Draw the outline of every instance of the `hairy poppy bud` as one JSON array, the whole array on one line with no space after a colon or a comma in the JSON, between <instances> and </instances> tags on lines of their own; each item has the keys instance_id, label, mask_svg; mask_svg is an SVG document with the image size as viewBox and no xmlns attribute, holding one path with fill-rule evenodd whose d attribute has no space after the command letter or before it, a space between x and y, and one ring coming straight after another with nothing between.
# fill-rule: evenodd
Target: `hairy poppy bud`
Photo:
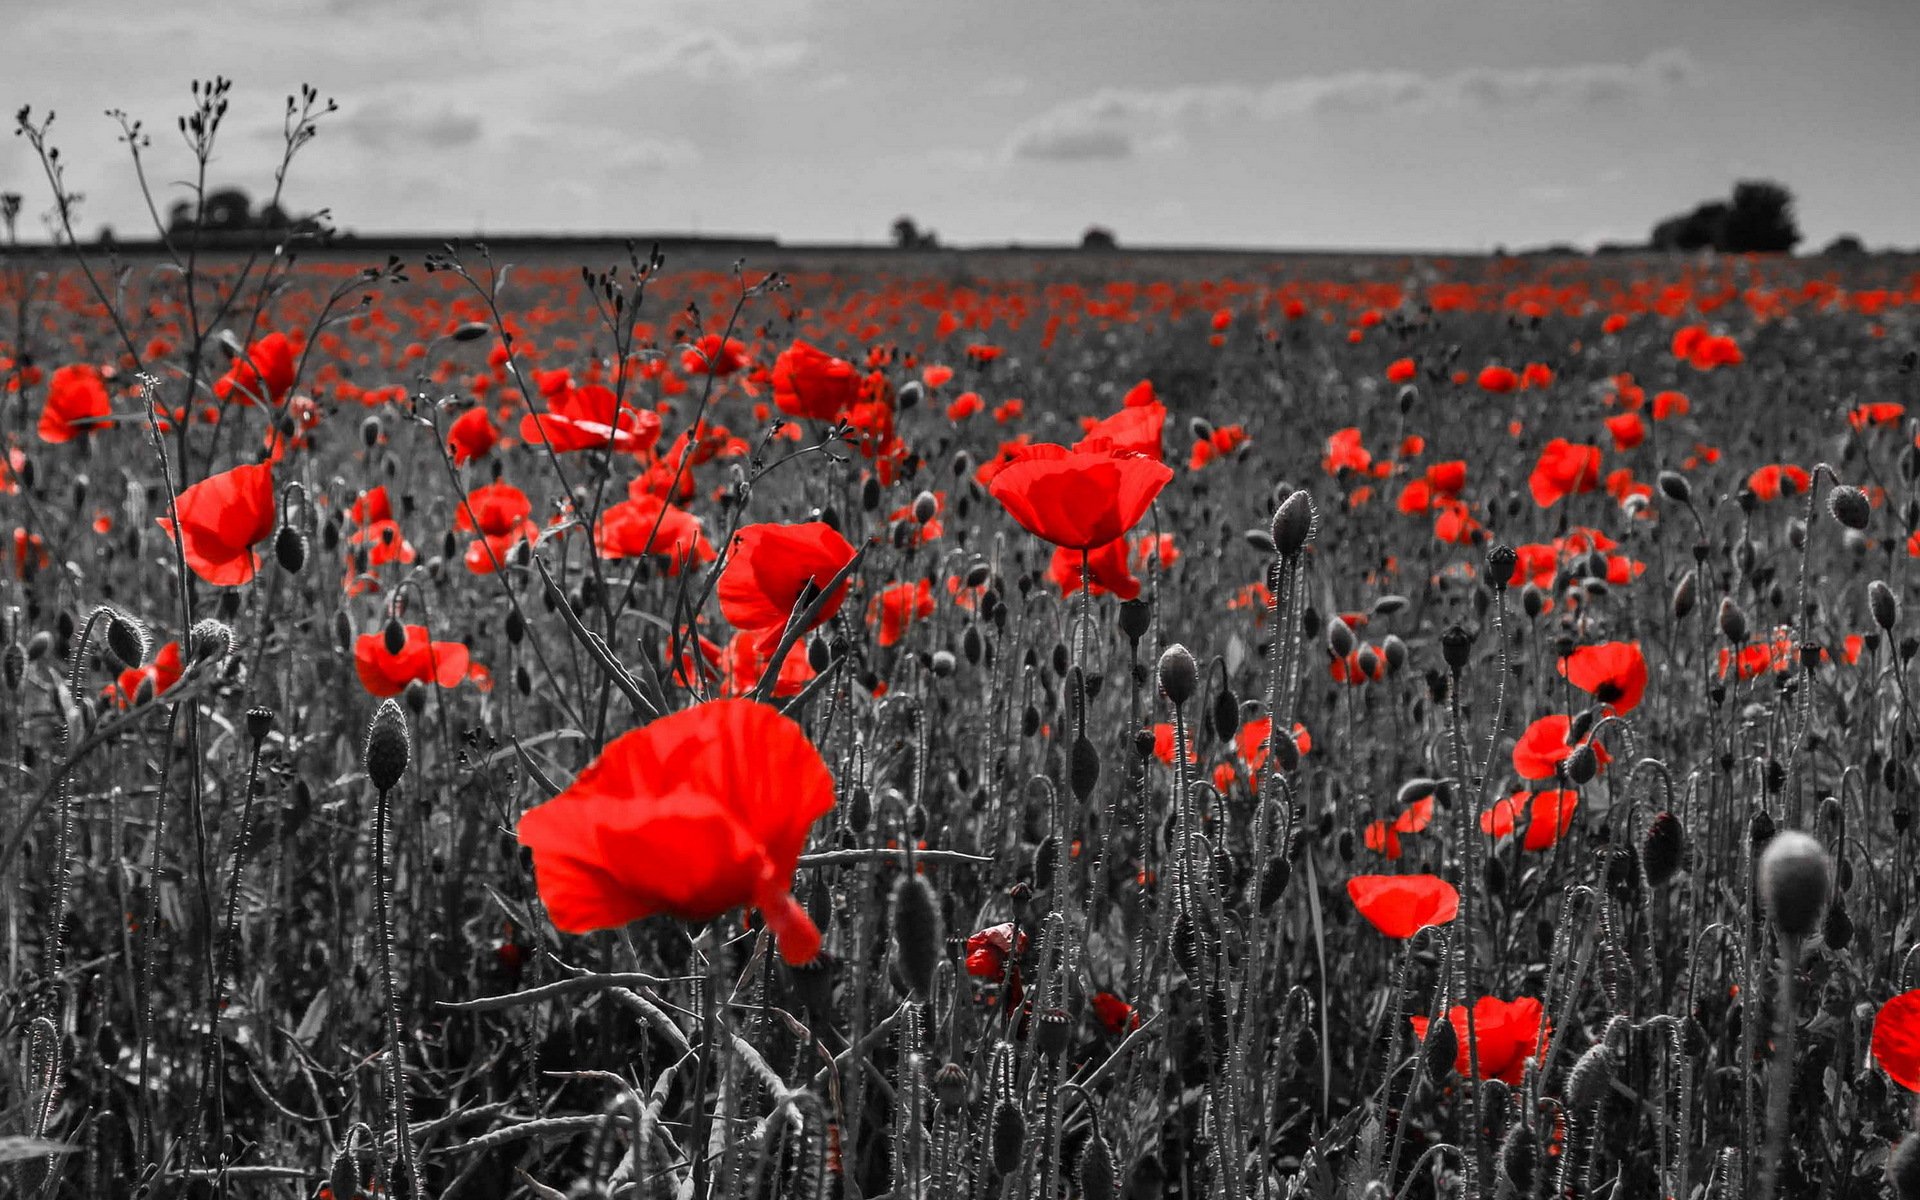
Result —
<instances>
[{"instance_id":1,"label":"hairy poppy bud","mask_svg":"<svg viewBox=\"0 0 1920 1200\"><path fill-rule=\"evenodd\" d=\"M211 618L206 618L196 623L189 632L188 639L189 658L192 663L216 665L227 657L233 650L233 634L231 628L221 621Z\"/></svg>"},{"instance_id":2,"label":"hairy poppy bud","mask_svg":"<svg viewBox=\"0 0 1920 1200\"><path fill-rule=\"evenodd\" d=\"M1345 659L1353 650L1357 640L1350 626L1342 617L1336 616L1328 622L1326 629L1326 640L1329 651L1335 659Z\"/></svg>"},{"instance_id":3,"label":"hairy poppy bud","mask_svg":"<svg viewBox=\"0 0 1920 1200\"><path fill-rule=\"evenodd\" d=\"M1851 485L1838 485L1830 492L1828 503L1829 511L1838 522L1852 530L1865 530L1871 521L1871 505L1866 494L1861 488Z\"/></svg>"},{"instance_id":4,"label":"hairy poppy bud","mask_svg":"<svg viewBox=\"0 0 1920 1200\"><path fill-rule=\"evenodd\" d=\"M1283 557L1290 558L1298 554L1313 537L1316 520L1316 513L1311 496L1304 490L1295 490L1280 504L1271 523L1271 539L1277 552Z\"/></svg>"},{"instance_id":5,"label":"hairy poppy bud","mask_svg":"<svg viewBox=\"0 0 1920 1200\"><path fill-rule=\"evenodd\" d=\"M1259 529L1247 529L1243 534L1245 541L1256 550L1264 554L1275 554L1277 550L1272 538L1270 531Z\"/></svg>"},{"instance_id":6,"label":"hairy poppy bud","mask_svg":"<svg viewBox=\"0 0 1920 1200\"><path fill-rule=\"evenodd\" d=\"M390 698L381 703L370 723L363 750L363 767L378 793L389 793L404 775L410 761L411 747L410 736L405 718L398 704Z\"/></svg>"},{"instance_id":7,"label":"hairy poppy bud","mask_svg":"<svg viewBox=\"0 0 1920 1200\"><path fill-rule=\"evenodd\" d=\"M1499 1167L1501 1173L1511 1184L1517 1193L1523 1195L1532 1191L1537 1146L1534 1134L1525 1121L1516 1123L1508 1132L1500 1147Z\"/></svg>"},{"instance_id":8,"label":"hairy poppy bud","mask_svg":"<svg viewBox=\"0 0 1920 1200\"><path fill-rule=\"evenodd\" d=\"M965 1068L956 1062L948 1062L936 1072L933 1083L933 1089L938 1103L942 1109L954 1114L965 1107L970 1089L970 1085Z\"/></svg>"},{"instance_id":9,"label":"hairy poppy bud","mask_svg":"<svg viewBox=\"0 0 1920 1200\"><path fill-rule=\"evenodd\" d=\"M1661 470L1657 476L1657 483L1661 492L1670 499L1679 503L1686 504L1691 502L1691 485L1685 476L1671 470Z\"/></svg>"},{"instance_id":10,"label":"hairy poppy bud","mask_svg":"<svg viewBox=\"0 0 1920 1200\"><path fill-rule=\"evenodd\" d=\"M1084 1200L1116 1200L1118 1185L1112 1151L1106 1140L1096 1129L1091 1135L1081 1154L1078 1166L1080 1193Z\"/></svg>"},{"instance_id":11,"label":"hairy poppy bud","mask_svg":"<svg viewBox=\"0 0 1920 1200\"><path fill-rule=\"evenodd\" d=\"M1256 894L1256 903L1261 912L1266 912L1284 892L1290 880L1291 874L1290 864L1283 854L1275 854L1264 866L1259 877Z\"/></svg>"},{"instance_id":12,"label":"hairy poppy bud","mask_svg":"<svg viewBox=\"0 0 1920 1200\"><path fill-rule=\"evenodd\" d=\"M1158 681L1161 689L1175 706L1183 704L1192 697L1198 686L1198 666L1192 654L1184 645L1176 643L1163 652L1158 665Z\"/></svg>"},{"instance_id":13,"label":"hairy poppy bud","mask_svg":"<svg viewBox=\"0 0 1920 1200\"><path fill-rule=\"evenodd\" d=\"M1723 597L1718 612L1718 625L1722 634L1729 642L1739 645L1746 643L1748 633L1748 624L1744 613L1731 597Z\"/></svg>"},{"instance_id":14,"label":"hairy poppy bud","mask_svg":"<svg viewBox=\"0 0 1920 1200\"><path fill-rule=\"evenodd\" d=\"M1831 884L1829 859L1824 849L1816 839L1802 832L1789 830L1775 836L1760 857L1758 883L1769 916L1782 935L1798 939L1811 934L1819 925L1829 898Z\"/></svg>"},{"instance_id":15,"label":"hairy poppy bud","mask_svg":"<svg viewBox=\"0 0 1920 1200\"><path fill-rule=\"evenodd\" d=\"M1027 1123L1020 1107L1011 1100L1003 1098L995 1103L990 1117L990 1147L992 1168L997 1175L1007 1176L1018 1169L1024 1150Z\"/></svg>"},{"instance_id":16,"label":"hairy poppy bud","mask_svg":"<svg viewBox=\"0 0 1920 1200\"><path fill-rule=\"evenodd\" d=\"M1495 543L1486 553L1489 586L1497 590L1505 590L1518 564L1517 550L1505 543Z\"/></svg>"},{"instance_id":17,"label":"hairy poppy bud","mask_svg":"<svg viewBox=\"0 0 1920 1200\"><path fill-rule=\"evenodd\" d=\"M923 490L915 496L912 506L912 515L915 522L924 526L938 514L938 501L931 492Z\"/></svg>"},{"instance_id":18,"label":"hairy poppy bud","mask_svg":"<svg viewBox=\"0 0 1920 1200\"><path fill-rule=\"evenodd\" d=\"M387 654L397 656L405 649L407 638L407 631L397 616L390 616L383 629L383 644Z\"/></svg>"},{"instance_id":19,"label":"hairy poppy bud","mask_svg":"<svg viewBox=\"0 0 1920 1200\"><path fill-rule=\"evenodd\" d=\"M939 913L931 887L919 875L905 875L896 886L893 899L893 929L896 961L903 980L914 994L924 997L930 993L937 964L942 937Z\"/></svg>"},{"instance_id":20,"label":"hairy poppy bud","mask_svg":"<svg viewBox=\"0 0 1920 1200\"><path fill-rule=\"evenodd\" d=\"M1676 815L1670 812L1663 812L1654 817L1647 830L1642 846L1641 857L1642 865L1649 882L1656 887L1663 884L1686 866L1688 855L1688 844L1685 829Z\"/></svg>"},{"instance_id":21,"label":"hairy poppy bud","mask_svg":"<svg viewBox=\"0 0 1920 1200\"><path fill-rule=\"evenodd\" d=\"M1077 736L1072 744L1069 776L1072 790L1076 798L1084 802L1093 792L1100 774L1100 763L1098 754L1092 742L1083 732Z\"/></svg>"},{"instance_id":22,"label":"hairy poppy bud","mask_svg":"<svg viewBox=\"0 0 1920 1200\"><path fill-rule=\"evenodd\" d=\"M307 562L308 544L305 535L291 525L282 525L275 536L274 547L274 556L281 569L291 574L298 574Z\"/></svg>"},{"instance_id":23,"label":"hairy poppy bud","mask_svg":"<svg viewBox=\"0 0 1920 1200\"><path fill-rule=\"evenodd\" d=\"M1891 589L1884 581L1876 579L1868 583L1867 594L1869 609L1873 620L1881 629L1890 632L1898 621L1899 615L1899 606L1897 598Z\"/></svg>"},{"instance_id":24,"label":"hairy poppy bud","mask_svg":"<svg viewBox=\"0 0 1920 1200\"><path fill-rule=\"evenodd\" d=\"M1577 786L1583 786L1591 781L1597 772L1597 757L1590 742L1582 741L1564 761L1564 767L1567 777Z\"/></svg>"},{"instance_id":25,"label":"hairy poppy bud","mask_svg":"<svg viewBox=\"0 0 1920 1200\"><path fill-rule=\"evenodd\" d=\"M1454 1071L1459 1047L1458 1035L1451 1021L1444 1018L1430 1022L1421 1049L1425 1071L1429 1080L1438 1086L1444 1084Z\"/></svg>"},{"instance_id":26,"label":"hairy poppy bud","mask_svg":"<svg viewBox=\"0 0 1920 1200\"><path fill-rule=\"evenodd\" d=\"M131 669L140 666L145 660L149 640L145 629L136 621L115 610L109 609L106 636L107 648L123 668Z\"/></svg>"},{"instance_id":27,"label":"hairy poppy bud","mask_svg":"<svg viewBox=\"0 0 1920 1200\"><path fill-rule=\"evenodd\" d=\"M1841 897L1836 896L1828 908L1821 927L1823 943L1831 950L1844 950L1853 940L1854 926Z\"/></svg>"},{"instance_id":28,"label":"hairy poppy bud","mask_svg":"<svg viewBox=\"0 0 1920 1200\"><path fill-rule=\"evenodd\" d=\"M903 412L916 407L925 397L925 387L920 380L910 380L898 389L895 399L897 409Z\"/></svg>"},{"instance_id":29,"label":"hairy poppy bud","mask_svg":"<svg viewBox=\"0 0 1920 1200\"><path fill-rule=\"evenodd\" d=\"M1685 619L1693 610L1696 604L1697 576L1696 570L1690 568L1682 577L1674 589L1671 600L1671 610L1676 621Z\"/></svg>"},{"instance_id":30,"label":"hairy poppy bud","mask_svg":"<svg viewBox=\"0 0 1920 1200\"><path fill-rule=\"evenodd\" d=\"M1529 582L1523 589L1521 594L1522 606L1523 611L1529 620L1537 619L1544 610L1546 598L1542 590L1533 583Z\"/></svg>"}]
</instances>

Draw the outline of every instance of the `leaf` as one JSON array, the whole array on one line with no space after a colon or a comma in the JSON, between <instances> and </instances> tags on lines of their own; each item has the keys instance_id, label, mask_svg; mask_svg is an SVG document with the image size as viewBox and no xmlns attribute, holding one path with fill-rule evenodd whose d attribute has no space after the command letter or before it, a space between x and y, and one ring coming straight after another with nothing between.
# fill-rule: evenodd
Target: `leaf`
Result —
<instances>
[{"instance_id":1,"label":"leaf","mask_svg":"<svg viewBox=\"0 0 1920 1200\"><path fill-rule=\"evenodd\" d=\"M328 991L320 990L307 1007L299 1024L294 1033L295 1040L304 1047L311 1047L326 1025L330 1012L330 1000Z\"/></svg>"}]
</instances>

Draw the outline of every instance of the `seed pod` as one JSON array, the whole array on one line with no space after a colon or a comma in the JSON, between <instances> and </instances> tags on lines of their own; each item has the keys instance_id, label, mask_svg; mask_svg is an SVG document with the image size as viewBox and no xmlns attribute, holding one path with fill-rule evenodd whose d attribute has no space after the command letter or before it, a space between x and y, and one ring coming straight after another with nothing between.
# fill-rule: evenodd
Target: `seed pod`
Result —
<instances>
[{"instance_id":1,"label":"seed pod","mask_svg":"<svg viewBox=\"0 0 1920 1200\"><path fill-rule=\"evenodd\" d=\"M1317 515L1310 495L1305 490L1295 490L1279 506L1271 524L1271 539L1278 553L1285 559L1297 556L1314 535Z\"/></svg>"},{"instance_id":2,"label":"seed pod","mask_svg":"<svg viewBox=\"0 0 1920 1200\"><path fill-rule=\"evenodd\" d=\"M1158 681L1161 689L1176 707L1191 698L1198 686L1198 668L1193 656L1183 645L1177 643L1167 648L1161 657L1158 668Z\"/></svg>"},{"instance_id":3,"label":"seed pod","mask_svg":"<svg viewBox=\"0 0 1920 1200\"><path fill-rule=\"evenodd\" d=\"M1497 591L1507 587L1518 564L1517 550L1502 541L1490 547L1486 553L1487 579L1488 584Z\"/></svg>"},{"instance_id":4,"label":"seed pod","mask_svg":"<svg viewBox=\"0 0 1920 1200\"><path fill-rule=\"evenodd\" d=\"M410 762L411 746L410 733L399 705L390 698L381 703L369 725L363 751L363 767L376 790L383 794L390 792L404 775Z\"/></svg>"},{"instance_id":5,"label":"seed pod","mask_svg":"<svg viewBox=\"0 0 1920 1200\"><path fill-rule=\"evenodd\" d=\"M933 892L922 877L910 874L903 877L896 886L893 899L893 926L895 957L901 976L913 994L923 997L930 993L942 943L941 920Z\"/></svg>"},{"instance_id":6,"label":"seed pod","mask_svg":"<svg viewBox=\"0 0 1920 1200\"><path fill-rule=\"evenodd\" d=\"M1058 1008L1049 1008L1039 1014L1034 1033L1034 1045L1041 1054L1051 1061L1057 1061L1066 1049L1072 1029L1071 1017L1063 1010Z\"/></svg>"},{"instance_id":7,"label":"seed pod","mask_svg":"<svg viewBox=\"0 0 1920 1200\"><path fill-rule=\"evenodd\" d=\"M997 1175L1008 1176L1018 1169L1023 1154L1026 1130L1026 1121L1021 1109L1010 1100L1003 1098L995 1103L991 1115L990 1143L992 1168Z\"/></svg>"},{"instance_id":8,"label":"seed pod","mask_svg":"<svg viewBox=\"0 0 1920 1200\"><path fill-rule=\"evenodd\" d=\"M949 1113L956 1113L965 1107L970 1089L969 1081L965 1069L956 1062L948 1062L936 1072L933 1083L933 1089L938 1103L942 1109Z\"/></svg>"},{"instance_id":9,"label":"seed pod","mask_svg":"<svg viewBox=\"0 0 1920 1200\"><path fill-rule=\"evenodd\" d=\"M1807 834L1789 830L1776 835L1760 857L1758 883L1769 916L1783 936L1799 939L1811 934L1820 924L1831 891L1831 874L1828 856L1818 841Z\"/></svg>"},{"instance_id":10,"label":"seed pod","mask_svg":"<svg viewBox=\"0 0 1920 1200\"><path fill-rule=\"evenodd\" d=\"M1649 883L1656 887L1661 886L1688 865L1689 847L1685 829L1677 816L1670 812L1662 812L1656 816L1649 825L1642 845L1641 862Z\"/></svg>"},{"instance_id":11,"label":"seed pod","mask_svg":"<svg viewBox=\"0 0 1920 1200\"><path fill-rule=\"evenodd\" d=\"M245 718L245 727L249 740L257 745L264 740L272 728L276 715L273 709L263 706L254 706L247 711Z\"/></svg>"},{"instance_id":12,"label":"seed pod","mask_svg":"<svg viewBox=\"0 0 1920 1200\"><path fill-rule=\"evenodd\" d=\"M1876 579L1869 583L1867 589L1867 598L1872 619L1882 630L1891 632L1899 618L1899 606L1897 598L1891 589L1884 581Z\"/></svg>"},{"instance_id":13,"label":"seed pod","mask_svg":"<svg viewBox=\"0 0 1920 1200\"><path fill-rule=\"evenodd\" d=\"M1440 640L1443 656L1449 668L1457 675L1468 665L1473 641L1472 634L1461 625L1453 624L1442 632Z\"/></svg>"},{"instance_id":14,"label":"seed pod","mask_svg":"<svg viewBox=\"0 0 1920 1200\"><path fill-rule=\"evenodd\" d=\"M1830 493L1828 503L1829 513L1841 524L1853 530L1865 530L1871 522L1871 504L1866 494L1861 488L1851 485L1837 485Z\"/></svg>"}]
</instances>

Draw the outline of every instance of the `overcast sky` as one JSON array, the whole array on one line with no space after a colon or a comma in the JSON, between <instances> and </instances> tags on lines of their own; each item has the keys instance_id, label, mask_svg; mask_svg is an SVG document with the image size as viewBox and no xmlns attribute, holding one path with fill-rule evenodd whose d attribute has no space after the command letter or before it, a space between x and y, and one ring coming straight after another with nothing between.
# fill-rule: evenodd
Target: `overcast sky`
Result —
<instances>
[{"instance_id":1,"label":"overcast sky","mask_svg":"<svg viewBox=\"0 0 1920 1200\"><path fill-rule=\"evenodd\" d=\"M895 216L909 214L950 241L1069 240L1097 221L1132 243L1478 249L1644 236L1655 220L1759 175L1791 186L1810 242L1853 231L1874 245L1920 246L1920 0L777 0L258 0L229 4L130 0L8 1L0 101L59 112L53 134L85 203L81 226L136 236L146 219L107 107L146 119L157 181L183 178L188 161L174 127L194 76L229 75L236 83L216 177L260 193L270 186L286 93L309 81L341 104L294 166L287 208L331 207L339 226L360 232L667 231L770 233L787 240L884 240ZM24 192L29 215L47 209L48 192L22 138L0 137L0 190Z\"/></svg>"}]
</instances>

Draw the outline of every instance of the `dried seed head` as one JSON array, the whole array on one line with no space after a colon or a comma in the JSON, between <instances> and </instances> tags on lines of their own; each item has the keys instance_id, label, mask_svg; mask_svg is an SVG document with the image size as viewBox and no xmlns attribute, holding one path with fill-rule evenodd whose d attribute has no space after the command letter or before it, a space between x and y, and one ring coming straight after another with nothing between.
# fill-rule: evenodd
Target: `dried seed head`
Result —
<instances>
[{"instance_id":1,"label":"dried seed head","mask_svg":"<svg viewBox=\"0 0 1920 1200\"><path fill-rule=\"evenodd\" d=\"M1280 504L1271 523L1271 539L1277 552L1284 558L1297 556L1314 535L1317 519L1317 515L1311 496L1304 490L1295 490Z\"/></svg>"},{"instance_id":2,"label":"dried seed head","mask_svg":"<svg viewBox=\"0 0 1920 1200\"><path fill-rule=\"evenodd\" d=\"M1831 874L1829 857L1818 841L1805 833L1789 830L1775 835L1760 858L1758 883L1768 914L1783 937L1804 938L1818 927L1825 912L1831 889Z\"/></svg>"},{"instance_id":3,"label":"dried seed head","mask_svg":"<svg viewBox=\"0 0 1920 1200\"><path fill-rule=\"evenodd\" d=\"M1174 705L1182 705L1194 695L1198 685L1198 667L1192 654L1184 645L1176 643L1168 648L1161 656L1158 667L1158 679L1160 687Z\"/></svg>"},{"instance_id":4,"label":"dried seed head","mask_svg":"<svg viewBox=\"0 0 1920 1200\"><path fill-rule=\"evenodd\" d=\"M410 762L411 748L410 734L400 706L391 698L382 702L370 722L363 750L363 766L376 791L383 794L391 791L404 775Z\"/></svg>"},{"instance_id":5,"label":"dried seed head","mask_svg":"<svg viewBox=\"0 0 1920 1200\"><path fill-rule=\"evenodd\" d=\"M896 886L893 899L893 926L895 957L902 979L913 994L924 997L930 993L943 940L939 910L931 887L919 875L906 875Z\"/></svg>"},{"instance_id":6,"label":"dried seed head","mask_svg":"<svg viewBox=\"0 0 1920 1200\"><path fill-rule=\"evenodd\" d=\"M1890 632L1899 620L1899 603L1891 588L1884 581L1876 579L1868 583L1867 594L1869 609L1873 620L1882 630Z\"/></svg>"},{"instance_id":7,"label":"dried seed head","mask_svg":"<svg viewBox=\"0 0 1920 1200\"><path fill-rule=\"evenodd\" d=\"M264 740L272 728L276 715L273 709L263 706L254 706L247 711L245 719L245 728L250 741L257 745Z\"/></svg>"},{"instance_id":8,"label":"dried seed head","mask_svg":"<svg viewBox=\"0 0 1920 1200\"><path fill-rule=\"evenodd\" d=\"M188 633L188 654L190 663L216 665L227 658L233 648L233 634L231 628L217 619L207 618L196 623Z\"/></svg>"},{"instance_id":9,"label":"dried seed head","mask_svg":"<svg viewBox=\"0 0 1920 1200\"><path fill-rule=\"evenodd\" d=\"M1871 504L1866 494L1861 488L1851 485L1838 485L1831 491L1828 501L1828 508L1835 520L1852 530L1865 530L1871 521Z\"/></svg>"},{"instance_id":10,"label":"dried seed head","mask_svg":"<svg viewBox=\"0 0 1920 1200\"><path fill-rule=\"evenodd\" d=\"M1039 1014L1034 1035L1034 1045L1048 1060L1057 1061L1066 1049L1072 1029L1072 1020L1065 1011L1057 1007L1047 1009Z\"/></svg>"},{"instance_id":11,"label":"dried seed head","mask_svg":"<svg viewBox=\"0 0 1920 1200\"><path fill-rule=\"evenodd\" d=\"M113 609L108 609L106 640L107 647L115 660L125 669L137 668L145 661L149 644L148 633L138 621Z\"/></svg>"}]
</instances>

